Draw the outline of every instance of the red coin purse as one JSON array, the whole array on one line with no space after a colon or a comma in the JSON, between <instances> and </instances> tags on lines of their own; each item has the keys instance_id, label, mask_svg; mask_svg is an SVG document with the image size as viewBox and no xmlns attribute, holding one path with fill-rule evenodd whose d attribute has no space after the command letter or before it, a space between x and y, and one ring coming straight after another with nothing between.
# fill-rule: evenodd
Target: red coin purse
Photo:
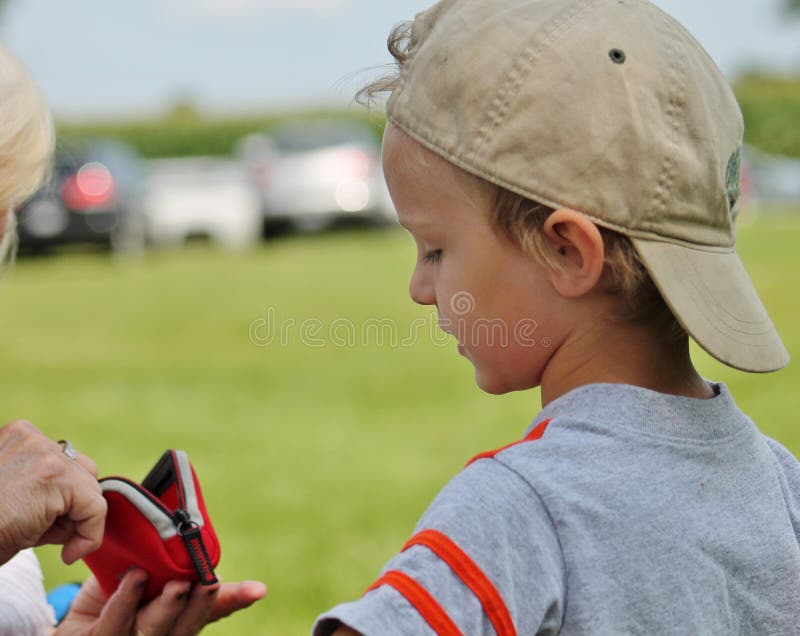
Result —
<instances>
[{"instance_id":1,"label":"red coin purse","mask_svg":"<svg viewBox=\"0 0 800 636\"><path fill-rule=\"evenodd\" d=\"M220 560L220 546L207 512L197 476L184 451L168 449L140 485L123 477L109 477L99 480L108 507L103 546L83 559L107 595L111 595L126 572L135 567L145 569L150 576L142 600L149 601L160 594L165 584L171 580L192 581L206 586L218 582L214 570Z\"/></svg>"}]
</instances>

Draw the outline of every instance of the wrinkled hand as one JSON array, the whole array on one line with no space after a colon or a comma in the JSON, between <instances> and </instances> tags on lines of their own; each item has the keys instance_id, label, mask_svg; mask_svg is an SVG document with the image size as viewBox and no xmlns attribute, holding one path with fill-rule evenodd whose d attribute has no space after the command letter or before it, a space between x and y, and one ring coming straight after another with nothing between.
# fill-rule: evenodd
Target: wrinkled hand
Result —
<instances>
[{"instance_id":1,"label":"wrinkled hand","mask_svg":"<svg viewBox=\"0 0 800 636\"><path fill-rule=\"evenodd\" d=\"M171 581L164 588L161 595L145 606L139 607L147 580L146 572L138 569L127 573L112 596L107 598L93 575L86 581L77 595L67 616L54 632L55 636L192 636L200 632L205 625L252 605L266 594L266 587L261 582L251 581L191 587L187 582Z\"/></svg>"},{"instance_id":2,"label":"wrinkled hand","mask_svg":"<svg viewBox=\"0 0 800 636\"><path fill-rule=\"evenodd\" d=\"M63 453L61 446L44 435L29 422L18 420L0 428L0 564L4 563L21 549L49 543L62 544L62 560L69 564L98 548L102 541L106 511L106 503L97 480L97 468L92 460L81 454L74 460Z\"/></svg>"}]
</instances>

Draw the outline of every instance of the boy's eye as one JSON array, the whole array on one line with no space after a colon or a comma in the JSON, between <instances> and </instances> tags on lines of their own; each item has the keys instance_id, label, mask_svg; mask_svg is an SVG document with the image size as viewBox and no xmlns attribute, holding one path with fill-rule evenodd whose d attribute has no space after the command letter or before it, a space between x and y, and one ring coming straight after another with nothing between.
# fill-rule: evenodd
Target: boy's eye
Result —
<instances>
[{"instance_id":1,"label":"boy's eye","mask_svg":"<svg viewBox=\"0 0 800 636\"><path fill-rule=\"evenodd\" d=\"M425 255L424 260L425 263L435 263L439 261L441 257L442 253L442 249L438 249L430 252Z\"/></svg>"}]
</instances>

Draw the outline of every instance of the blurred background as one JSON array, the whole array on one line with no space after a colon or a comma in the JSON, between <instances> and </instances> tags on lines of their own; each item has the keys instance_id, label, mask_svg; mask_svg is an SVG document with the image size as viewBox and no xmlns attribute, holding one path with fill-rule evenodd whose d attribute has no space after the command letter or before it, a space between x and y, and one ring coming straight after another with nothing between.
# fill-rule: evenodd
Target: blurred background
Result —
<instances>
[{"instance_id":1,"label":"blurred background","mask_svg":"<svg viewBox=\"0 0 800 636\"><path fill-rule=\"evenodd\" d=\"M434 313L409 302L406 289L415 253L412 242L399 228L380 173L379 146L384 120L380 107L369 112L352 102L352 95L390 60L384 44L390 27L429 5L427 0L141 0L137 2L6 0L0 2L0 36L42 86L56 118L59 138L52 179L19 211L20 259L0 285L5 310L0 313L0 419L29 418L54 438L66 437L97 461L101 474L142 478L166 447L186 449L197 469L224 549L220 572L226 580L261 578L271 587L268 598L255 608L207 631L213 634L305 634L318 612L363 593L387 558L400 548L432 496L473 454L520 437L539 407L538 391L491 398L475 388L471 367L437 331ZM733 84L746 118L745 205L740 221L739 250L791 354L800 355L798 282L800 231L800 3L796 0L656 0L698 36ZM725 382L762 429L800 455L797 364L771 377L749 376L729 369L696 352L705 376ZM83 566L63 567L55 549L39 549L49 587L87 576Z\"/></svg>"}]
</instances>

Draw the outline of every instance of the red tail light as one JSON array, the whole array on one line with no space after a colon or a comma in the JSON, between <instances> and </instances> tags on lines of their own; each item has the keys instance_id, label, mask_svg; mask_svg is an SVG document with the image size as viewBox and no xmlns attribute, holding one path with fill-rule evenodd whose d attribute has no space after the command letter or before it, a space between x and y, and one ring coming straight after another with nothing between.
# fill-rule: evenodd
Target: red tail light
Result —
<instances>
[{"instance_id":1,"label":"red tail light","mask_svg":"<svg viewBox=\"0 0 800 636\"><path fill-rule=\"evenodd\" d=\"M374 158L368 153L358 149L346 149L341 152L337 158L340 161L339 166L345 176L365 179L371 174Z\"/></svg>"},{"instance_id":2,"label":"red tail light","mask_svg":"<svg viewBox=\"0 0 800 636\"><path fill-rule=\"evenodd\" d=\"M62 201L69 209L81 210L109 206L114 200L115 195L114 180L107 167L97 161L86 164L79 169L77 173L67 178L62 185L61 194Z\"/></svg>"}]
</instances>

